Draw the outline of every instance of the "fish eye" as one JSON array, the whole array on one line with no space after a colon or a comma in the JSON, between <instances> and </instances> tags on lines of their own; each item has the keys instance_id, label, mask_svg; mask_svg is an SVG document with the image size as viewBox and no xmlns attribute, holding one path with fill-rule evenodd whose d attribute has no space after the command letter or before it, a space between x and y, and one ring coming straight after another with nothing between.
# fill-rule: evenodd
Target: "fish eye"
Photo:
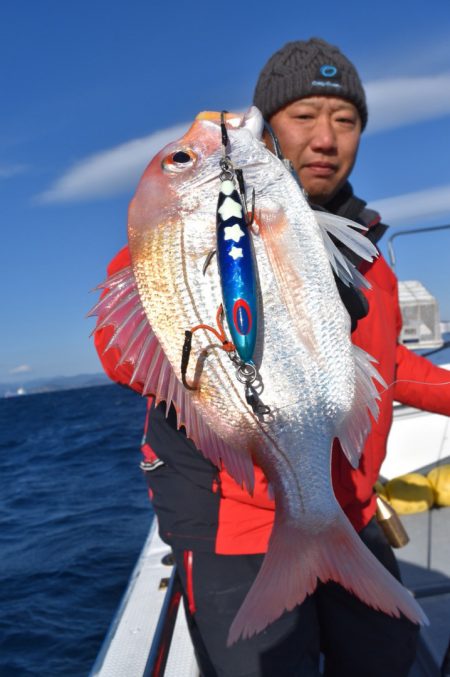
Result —
<instances>
[{"instance_id":1,"label":"fish eye","mask_svg":"<svg viewBox=\"0 0 450 677\"><path fill-rule=\"evenodd\" d=\"M179 149L166 156L162 162L162 169L171 172L180 172L188 168L193 166L197 158L194 152L189 149Z\"/></svg>"},{"instance_id":2,"label":"fish eye","mask_svg":"<svg viewBox=\"0 0 450 677\"><path fill-rule=\"evenodd\" d=\"M173 155L172 159L174 162L179 163L186 164L184 163L190 162L191 158L189 154L184 151L178 151Z\"/></svg>"}]
</instances>

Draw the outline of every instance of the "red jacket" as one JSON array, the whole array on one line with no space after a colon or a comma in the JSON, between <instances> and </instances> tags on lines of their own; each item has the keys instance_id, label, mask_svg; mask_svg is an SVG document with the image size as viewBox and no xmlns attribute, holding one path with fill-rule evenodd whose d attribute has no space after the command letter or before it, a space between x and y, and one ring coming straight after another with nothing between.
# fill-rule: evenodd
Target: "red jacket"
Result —
<instances>
[{"instance_id":1,"label":"red jacket","mask_svg":"<svg viewBox=\"0 0 450 677\"><path fill-rule=\"evenodd\" d=\"M371 264L366 264L360 269L371 284L371 289L365 293L369 302L369 314L358 325L352 336L353 342L365 350L378 361L377 368L389 387L382 395L378 420L374 423L367 439L358 469L352 469L336 441L333 449L332 466L333 487L337 498L356 530L361 530L375 514L375 498L373 489L386 453L387 439L392 420L393 400L429 411L450 415L450 384L439 387L427 386L422 383L443 383L450 380L448 371L435 366L398 343L401 322L396 277L381 256ZM265 552L272 527L274 514L274 502L267 494L267 483L261 470L255 466L255 490L252 496L238 486L225 470L220 471L220 500L215 549L217 554L249 554ZM95 332L95 344L107 374L115 381L128 385L132 369L126 364L114 369L119 357L117 350L113 348L101 354L113 332L111 326ZM130 263L128 248L124 247L110 264L107 273L112 274ZM134 390L140 391L140 384L133 384Z\"/></svg>"}]
</instances>

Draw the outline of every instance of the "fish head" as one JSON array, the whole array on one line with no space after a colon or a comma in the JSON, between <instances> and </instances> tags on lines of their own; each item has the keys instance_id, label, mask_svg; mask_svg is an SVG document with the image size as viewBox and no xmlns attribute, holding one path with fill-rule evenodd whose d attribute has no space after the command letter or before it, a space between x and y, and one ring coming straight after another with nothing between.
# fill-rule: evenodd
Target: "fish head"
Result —
<instances>
[{"instance_id":1,"label":"fish head","mask_svg":"<svg viewBox=\"0 0 450 677\"><path fill-rule=\"evenodd\" d=\"M199 114L184 136L166 146L154 157L143 174L129 208L128 221L129 249L138 291L148 319L172 364L180 359L179 337L183 338L185 329L213 320L221 302L220 281L216 265L209 266L205 280L203 270L208 256L216 247L216 213L222 173L221 161L225 152L222 144L221 113L205 112ZM229 140L226 150L235 168L241 168L261 160L268 152L262 141L263 120L259 111L253 107L246 113L227 113L223 115ZM170 322L176 332L177 344L172 349L167 309L171 303ZM180 303L185 301L185 307L179 309Z\"/></svg>"},{"instance_id":2,"label":"fish head","mask_svg":"<svg viewBox=\"0 0 450 677\"><path fill-rule=\"evenodd\" d=\"M149 239L160 236L172 224L176 223L186 231L187 240L195 240L198 246L202 242L211 249L214 245L217 196L219 192L221 168L220 161L224 154L221 131L221 114L217 112L203 112L198 114L192 126L183 137L165 146L151 161L143 174L129 208L128 231L132 260L136 261L146 253ZM224 118L230 143L231 159L234 166L241 168L263 162L268 152L261 140L264 125L262 116L257 108L252 107L245 113L225 113Z\"/></svg>"}]
</instances>

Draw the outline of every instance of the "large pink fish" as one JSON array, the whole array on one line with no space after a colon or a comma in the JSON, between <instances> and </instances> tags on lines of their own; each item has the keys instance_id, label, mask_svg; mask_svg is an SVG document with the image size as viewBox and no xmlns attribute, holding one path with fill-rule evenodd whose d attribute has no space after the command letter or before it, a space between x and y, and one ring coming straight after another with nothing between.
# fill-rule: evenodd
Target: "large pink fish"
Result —
<instances>
[{"instance_id":1,"label":"large pink fish","mask_svg":"<svg viewBox=\"0 0 450 677\"><path fill-rule=\"evenodd\" d=\"M143 383L143 392L175 406L179 423L203 454L219 466L222 462L237 482L253 490L253 460L265 471L275 498L276 514L268 550L260 571L232 625L229 642L258 632L314 591L318 581L336 580L366 603L392 616L403 614L416 623L425 621L424 614L410 593L387 572L362 543L336 501L331 485L330 456L333 439L337 437L350 462L356 467L370 424L369 412L377 416L377 391L372 381L380 379L367 354L350 343L350 320L337 292L332 269L347 282L363 283L360 275L335 246L331 234L368 261L377 253L370 242L341 218L312 212L291 172L262 144L262 116L254 107L245 115L226 115L232 165L242 169L247 190L255 189L256 224L252 238L259 279L259 319L254 361L258 376L255 390L259 402L271 412L262 416L247 403L244 386L236 377L236 366L209 329L201 328L193 333L190 366L185 378L180 365L187 329L213 324L223 296L216 261L204 266L216 244L216 210L221 181L220 161L223 152L219 114L200 114L185 136L162 150L148 165L130 205L128 229L132 265L106 281L107 292L94 309L101 327L113 324L116 329L111 342L134 367L133 380ZM239 228L231 228L229 237L236 237L235 258L239 256ZM229 213L239 212L237 204L228 203Z\"/></svg>"}]
</instances>

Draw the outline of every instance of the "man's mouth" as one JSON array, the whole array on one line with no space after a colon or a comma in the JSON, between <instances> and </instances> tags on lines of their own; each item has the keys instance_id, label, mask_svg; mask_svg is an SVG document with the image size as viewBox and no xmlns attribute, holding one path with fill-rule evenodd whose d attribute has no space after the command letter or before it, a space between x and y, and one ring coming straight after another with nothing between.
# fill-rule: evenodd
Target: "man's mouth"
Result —
<instances>
[{"instance_id":1,"label":"man's mouth","mask_svg":"<svg viewBox=\"0 0 450 677\"><path fill-rule=\"evenodd\" d=\"M336 171L337 167L333 163L316 161L318 162L312 162L305 165L304 164L304 168L311 174L318 177L328 177L334 175Z\"/></svg>"}]
</instances>

